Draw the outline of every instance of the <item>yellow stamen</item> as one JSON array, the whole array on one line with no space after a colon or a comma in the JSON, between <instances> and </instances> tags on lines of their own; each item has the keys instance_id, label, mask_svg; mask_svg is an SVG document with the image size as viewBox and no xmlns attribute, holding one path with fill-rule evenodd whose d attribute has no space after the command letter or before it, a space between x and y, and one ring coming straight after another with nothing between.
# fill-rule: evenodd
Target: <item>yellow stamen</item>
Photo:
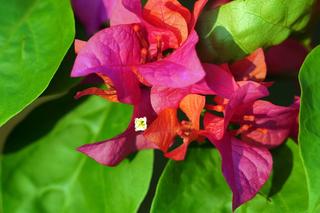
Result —
<instances>
[{"instance_id":1,"label":"yellow stamen","mask_svg":"<svg viewBox=\"0 0 320 213\"><path fill-rule=\"evenodd\" d=\"M242 133L247 131L253 126L251 125L245 124L243 125L238 129L236 134L239 135L237 134L242 134Z\"/></svg>"},{"instance_id":2,"label":"yellow stamen","mask_svg":"<svg viewBox=\"0 0 320 213\"><path fill-rule=\"evenodd\" d=\"M253 115L244 115L243 118L244 121L248 121L253 122L255 120L255 116Z\"/></svg>"}]
</instances>

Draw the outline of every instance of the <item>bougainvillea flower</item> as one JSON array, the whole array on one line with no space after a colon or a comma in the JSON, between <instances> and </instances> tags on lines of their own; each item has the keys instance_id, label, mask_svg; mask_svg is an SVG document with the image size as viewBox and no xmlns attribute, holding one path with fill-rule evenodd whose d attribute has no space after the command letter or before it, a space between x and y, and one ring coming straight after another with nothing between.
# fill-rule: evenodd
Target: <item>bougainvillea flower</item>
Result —
<instances>
[{"instance_id":1,"label":"bougainvillea flower","mask_svg":"<svg viewBox=\"0 0 320 213\"><path fill-rule=\"evenodd\" d=\"M161 60L155 61L146 59L145 50L141 41L142 32L137 27L137 25L118 25L101 31L94 35L80 51L76 59L71 75L74 77L86 76L93 73L101 73L109 77L113 82L115 87L118 92L119 98L122 102L133 103L137 93L131 91L138 91L138 83L135 75L138 71L142 75L143 79L152 85L170 87L174 88L185 87L194 83L200 80L204 77L204 72L195 50L195 46L198 40L196 33L192 33L181 47L168 56Z\"/></svg>"},{"instance_id":2,"label":"bougainvillea flower","mask_svg":"<svg viewBox=\"0 0 320 213\"><path fill-rule=\"evenodd\" d=\"M253 198L267 180L270 175L272 164L272 157L268 150L279 145L297 129L297 118L299 110L299 100L297 99L294 104L288 107L278 106L266 101L260 100L256 100L266 96L268 92L265 87L255 82L247 81L245 82L239 82L240 87L229 100L218 97L215 98L217 105L211 106L207 104L206 109L222 112L224 117L219 116L208 111L204 117L204 122L205 130L200 133L205 135L218 149L222 158L222 167L223 173L233 193L233 210L243 203ZM236 137L241 136L241 141Z\"/></svg>"},{"instance_id":3,"label":"bougainvillea flower","mask_svg":"<svg viewBox=\"0 0 320 213\"><path fill-rule=\"evenodd\" d=\"M308 53L308 50L300 43L297 40L290 38L288 39L282 43L276 46L271 47L266 53L266 59L268 70L269 73L273 74L277 74L296 73L299 71L302 64L304 60Z\"/></svg>"},{"instance_id":4,"label":"bougainvillea flower","mask_svg":"<svg viewBox=\"0 0 320 213\"><path fill-rule=\"evenodd\" d=\"M111 5L109 4L104 4L103 0L72 0L72 4L75 14L79 19L80 22L85 26L86 32L90 35L91 35L98 31L103 23L107 21L108 17L108 5Z\"/></svg>"},{"instance_id":5,"label":"bougainvillea flower","mask_svg":"<svg viewBox=\"0 0 320 213\"><path fill-rule=\"evenodd\" d=\"M153 143L148 141L143 135L143 131L138 131L140 130L136 128L142 128L134 124L138 121L142 122L146 121L148 123L142 123L142 126L146 126L152 123L156 116L156 115L151 106L150 101L150 95L148 90L143 89L141 93L141 98L139 102L135 105L131 121L127 129L125 132L114 138L104 141L92 144L88 144L80 147L77 150L87 155L95 160L100 163L109 166L115 166L130 154L143 149L154 149L158 147Z\"/></svg>"},{"instance_id":6,"label":"bougainvillea flower","mask_svg":"<svg viewBox=\"0 0 320 213\"><path fill-rule=\"evenodd\" d=\"M215 98L217 105L212 107L206 106L210 110L215 110L219 112L223 112L224 118L209 112L205 113L204 122L205 130L200 133L205 135L216 147L219 151L222 159L222 167L223 173L233 193L233 209L237 208L238 206L254 197L266 181L270 175L272 164L272 158L267 148L253 144L247 143L236 138L237 132L242 131L243 127L241 127L237 130L229 131L229 125L233 120L234 116L246 109L251 104L256 100L269 94L266 88L258 83L250 81L239 82L239 89L235 91L232 97L228 100L221 98ZM251 120L250 115L245 115L241 117L245 120Z\"/></svg>"},{"instance_id":7,"label":"bougainvillea flower","mask_svg":"<svg viewBox=\"0 0 320 213\"><path fill-rule=\"evenodd\" d=\"M183 6L176 0L149 0L145 6L143 10L142 16L148 33L148 39L150 44L151 54L157 45L158 47L159 37L163 40L161 48L165 50L171 48L175 49L181 45L188 37L194 30L194 28L201 11L207 2L207 0L199 0L195 2L194 7L193 13Z\"/></svg>"},{"instance_id":8,"label":"bougainvillea flower","mask_svg":"<svg viewBox=\"0 0 320 213\"><path fill-rule=\"evenodd\" d=\"M299 105L296 103L288 107L274 105L268 101L256 100L267 95L268 93L264 87L256 87L257 84L247 83L236 91L231 99L227 101L225 105L218 103L219 105L210 108L214 110L219 108L220 105L223 109L224 118L220 117L214 118L216 122L212 124L211 131L217 133L212 135L219 141L222 137L230 124L236 124L240 128L234 131L234 135L240 135L243 140L260 145L268 148L272 148L277 146L284 142L287 137L289 137L293 130L293 124L296 124L297 117L299 109ZM209 110L210 106L208 106Z\"/></svg>"},{"instance_id":9,"label":"bougainvillea flower","mask_svg":"<svg viewBox=\"0 0 320 213\"><path fill-rule=\"evenodd\" d=\"M164 152L166 157L176 160L183 160L186 154L188 145L199 138L200 120L200 116L203 109L205 105L205 97L200 95L190 94L183 98L178 107L185 113L188 118L188 121L184 120L180 122L177 117L178 108L168 108L160 112L156 118L145 132L144 136L158 147ZM173 145L176 135L182 138L183 142L180 146L168 152L169 148Z\"/></svg>"},{"instance_id":10,"label":"bougainvillea flower","mask_svg":"<svg viewBox=\"0 0 320 213\"><path fill-rule=\"evenodd\" d=\"M268 149L244 142L229 134L225 134L221 140L216 140L212 135L210 131L207 131L206 135L211 142L215 145L219 152L222 159L222 171L225 178L233 193L233 202L232 206L233 210L254 197L265 183L270 175L272 167L272 157ZM212 122L208 116L204 122L205 127L210 126Z\"/></svg>"},{"instance_id":11,"label":"bougainvillea flower","mask_svg":"<svg viewBox=\"0 0 320 213\"><path fill-rule=\"evenodd\" d=\"M237 81L242 81L251 80L260 82L266 79L267 70L264 53L262 48L259 48L251 54L243 59L236 62L230 65L230 69L232 73Z\"/></svg>"},{"instance_id":12,"label":"bougainvillea flower","mask_svg":"<svg viewBox=\"0 0 320 213\"><path fill-rule=\"evenodd\" d=\"M112 25L119 24L140 23L147 32L147 40L149 44L149 52L152 57L160 51L158 50L164 51L168 49L176 49L184 43L189 35L194 31L194 26L202 9L207 2L207 0L199 0L195 2L193 14L186 8L180 4L178 0L148 0L143 9L140 0L131 1L129 0L117 0L115 4L118 5L118 9L114 13L119 15L110 17Z\"/></svg>"},{"instance_id":13,"label":"bougainvillea flower","mask_svg":"<svg viewBox=\"0 0 320 213\"><path fill-rule=\"evenodd\" d=\"M219 66L212 64L202 64L203 67L206 73L205 78L195 84L189 86L184 88L170 88L153 86L151 90L151 103L153 107L156 112L160 112L167 108L177 108L182 98L189 94L215 95L218 95L225 98L230 98L233 93L238 87L238 86L233 77L232 74Z\"/></svg>"},{"instance_id":14,"label":"bougainvillea flower","mask_svg":"<svg viewBox=\"0 0 320 213\"><path fill-rule=\"evenodd\" d=\"M151 27L143 18L140 1L133 1L119 0L113 4L122 6L126 12L121 13L124 18L127 11L130 17L134 14L141 20L141 24L117 25L101 31L94 35L82 49L80 50L72 72L73 77L85 76L97 72L107 76L112 80L117 91L119 100L123 102L130 103L135 101L133 97L126 93L126 91L137 90L138 85L133 74L137 75L138 79L143 83L149 86L162 86L170 88L182 88L193 84L199 81L204 77L205 73L196 53L195 46L198 41L198 37L195 31L192 29L185 40L176 45L172 53L167 56L164 48L166 41L163 39L161 34L154 35L155 26ZM182 17L186 18L187 9L182 9L182 6L176 1L153 1L154 5L156 3L168 9L173 10L172 6L177 10ZM206 1L198 1L195 5L194 16L188 17L188 27L193 28L198 15ZM150 35L156 36L156 52L155 56L150 49L152 45ZM146 4L146 8L150 10L150 15L154 6Z\"/></svg>"},{"instance_id":15,"label":"bougainvillea flower","mask_svg":"<svg viewBox=\"0 0 320 213\"><path fill-rule=\"evenodd\" d=\"M139 100L139 95L140 91L135 74L131 70L130 65L138 63L140 60L140 54L141 50L139 41L131 25L121 25L103 30L94 35L80 50L76 59L71 75L75 77L87 76L93 73L100 73L110 78L118 94L118 98L123 102L129 103L133 103Z\"/></svg>"},{"instance_id":16,"label":"bougainvillea flower","mask_svg":"<svg viewBox=\"0 0 320 213\"><path fill-rule=\"evenodd\" d=\"M191 14L189 10L181 5L177 0L161 0L163 1L155 0L149 0L144 7L142 17L148 24L146 26L149 33L150 31L150 43L156 43L157 36L162 36L166 42L164 42L165 48L173 48L178 46L187 39L189 33L188 24L191 20Z\"/></svg>"},{"instance_id":17,"label":"bougainvillea flower","mask_svg":"<svg viewBox=\"0 0 320 213\"><path fill-rule=\"evenodd\" d=\"M233 117L232 122L238 123L243 128L241 133L241 138L246 141L252 141L250 142L261 144L268 148L272 148L278 146L284 142L286 138L288 138L294 130L297 123L297 118L299 110L296 104L288 107L278 106L266 101L258 100L253 103L245 110L241 112L235 112L235 116Z\"/></svg>"},{"instance_id":18,"label":"bougainvillea flower","mask_svg":"<svg viewBox=\"0 0 320 213\"><path fill-rule=\"evenodd\" d=\"M238 83L239 87L234 93L230 99L225 99L217 97L215 99L216 105L206 105L206 109L215 111L219 112L223 112L224 118L216 116L216 122L212 123L211 129L216 133L211 136L217 140L221 140L223 138L224 134L228 127L231 120L236 112L240 112L244 110L251 104L259 98L266 97L269 93L266 87L258 83L251 81L243 81Z\"/></svg>"}]
</instances>

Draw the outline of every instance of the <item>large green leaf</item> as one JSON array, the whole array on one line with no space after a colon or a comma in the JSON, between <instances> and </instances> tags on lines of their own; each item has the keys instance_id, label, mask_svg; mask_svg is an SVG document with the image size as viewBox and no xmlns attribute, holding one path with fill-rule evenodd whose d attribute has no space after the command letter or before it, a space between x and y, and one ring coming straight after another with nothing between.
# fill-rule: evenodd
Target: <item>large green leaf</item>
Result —
<instances>
[{"instance_id":1,"label":"large green leaf","mask_svg":"<svg viewBox=\"0 0 320 213\"><path fill-rule=\"evenodd\" d=\"M199 52L206 61L227 61L243 57L244 55L248 54L261 47L269 47L278 44L287 38L292 31L299 31L304 28L309 20L312 6L315 0L235 0L214 10L204 12L199 20L198 29L201 38Z\"/></svg>"},{"instance_id":2,"label":"large green leaf","mask_svg":"<svg viewBox=\"0 0 320 213\"><path fill-rule=\"evenodd\" d=\"M218 152L214 149L190 149L186 161L182 162L178 162L170 161L165 170L159 182L153 204L152 209L152 213L173 212L187 212L198 213L213 212L226 213L231 212L231 192L226 183L222 175L221 168L221 161ZM298 146L294 142L290 141L273 152L274 164L274 171L272 176L262 190L254 199L238 209L236 212L253 212L251 213L261 212L270 213L268 212L300 213L305 211L307 203L306 181L302 164L299 158Z\"/></svg>"},{"instance_id":3,"label":"large green leaf","mask_svg":"<svg viewBox=\"0 0 320 213\"><path fill-rule=\"evenodd\" d=\"M301 99L300 124L299 142L301 150L301 154L304 164L307 176L309 193L309 212L320 212L320 157L320 107L320 95L319 91L320 73L320 46L317 46L307 57L300 71L299 78L302 92Z\"/></svg>"},{"instance_id":4,"label":"large green leaf","mask_svg":"<svg viewBox=\"0 0 320 213\"><path fill-rule=\"evenodd\" d=\"M48 85L73 40L74 34L74 22L73 15L69 0L9 0L0 0L0 82L0 126L34 100L41 94Z\"/></svg>"},{"instance_id":5,"label":"large green leaf","mask_svg":"<svg viewBox=\"0 0 320 213\"><path fill-rule=\"evenodd\" d=\"M2 161L2 181L4 213L71 212L81 213L94 212L136 212L147 191L152 174L153 156L152 151L143 151L123 161L118 167L110 168L101 165L75 150L80 145L109 138L123 131L128 123L132 110L128 105L112 104L94 96L78 106L74 106L80 101L74 101L68 95L66 98L46 103L35 110L13 131L6 144Z\"/></svg>"}]
</instances>

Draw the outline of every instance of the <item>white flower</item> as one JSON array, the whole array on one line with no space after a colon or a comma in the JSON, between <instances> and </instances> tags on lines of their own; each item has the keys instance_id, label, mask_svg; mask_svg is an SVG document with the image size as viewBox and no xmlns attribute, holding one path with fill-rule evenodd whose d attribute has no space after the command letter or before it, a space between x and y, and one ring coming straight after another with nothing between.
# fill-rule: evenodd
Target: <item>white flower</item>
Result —
<instances>
[{"instance_id":1,"label":"white flower","mask_svg":"<svg viewBox=\"0 0 320 213\"><path fill-rule=\"evenodd\" d=\"M142 117L140 118L135 118L135 129L136 133L138 131L143 131L147 129L147 119L146 117Z\"/></svg>"}]
</instances>

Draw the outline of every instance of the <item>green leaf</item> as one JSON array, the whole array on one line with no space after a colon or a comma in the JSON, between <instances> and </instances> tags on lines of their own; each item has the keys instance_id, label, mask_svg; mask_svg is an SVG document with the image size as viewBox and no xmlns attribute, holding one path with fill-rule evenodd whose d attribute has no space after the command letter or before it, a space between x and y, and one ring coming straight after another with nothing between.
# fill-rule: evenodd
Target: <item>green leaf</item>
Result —
<instances>
[{"instance_id":1,"label":"green leaf","mask_svg":"<svg viewBox=\"0 0 320 213\"><path fill-rule=\"evenodd\" d=\"M280 43L286 39L292 32L301 30L305 27L309 20L312 6L315 0L235 0L216 9L203 12L198 24L198 31L201 37L199 46L200 50L199 52L205 61L216 61L223 62L241 58L246 55L261 47L266 48Z\"/></svg>"},{"instance_id":2,"label":"green leaf","mask_svg":"<svg viewBox=\"0 0 320 213\"><path fill-rule=\"evenodd\" d=\"M123 161L119 166L112 168L100 165L83 154L76 151L77 147L84 144L102 140L116 135L125 129L129 121L132 110L129 106L109 103L97 97L93 97L75 107L80 102L72 100L71 96L65 98L46 103L35 110L16 128L7 141L2 160L2 182L4 213L26 212L31 213L54 212L83 213L92 212L136 212L148 189L150 180L152 175L153 155L152 151L142 151Z\"/></svg>"},{"instance_id":3,"label":"green leaf","mask_svg":"<svg viewBox=\"0 0 320 213\"><path fill-rule=\"evenodd\" d=\"M186 161L182 162L178 162L170 161L165 170L159 182L153 204L152 209L152 213L187 212L197 213L212 212L226 213L231 212L231 192L222 175L221 168L221 161L218 152L214 149L198 149L189 149ZM306 183L305 177L297 146L292 140L288 143L275 150L273 154L274 162L274 171L272 176L262 190L254 199L238 209L236 212L266 212L282 212L289 213L293 212L300 213L306 209L307 198Z\"/></svg>"},{"instance_id":4,"label":"green leaf","mask_svg":"<svg viewBox=\"0 0 320 213\"><path fill-rule=\"evenodd\" d=\"M299 142L301 151L301 155L303 160L308 182L309 198L309 212L320 212L320 169L319 171L320 159L319 157L320 153L320 100L319 87L320 77L319 73L320 69L320 46L318 46L308 55L300 71L299 78L302 92L301 99L300 119Z\"/></svg>"},{"instance_id":5,"label":"green leaf","mask_svg":"<svg viewBox=\"0 0 320 213\"><path fill-rule=\"evenodd\" d=\"M231 195L227 185L222 176L220 156L216 150L211 148L195 148L193 149L189 149L187 157L185 161L169 161L159 181L156 192L151 211L153 213L165 213L186 212L199 213L210 212L229 213L231 210Z\"/></svg>"},{"instance_id":6,"label":"green leaf","mask_svg":"<svg viewBox=\"0 0 320 213\"><path fill-rule=\"evenodd\" d=\"M1 99L0 104L0 127L9 119L16 114L33 101L41 94L48 85L72 42L74 37L74 20L72 11L69 0L9 0L11 1L2 0L0 10L0 95Z\"/></svg>"}]
</instances>

